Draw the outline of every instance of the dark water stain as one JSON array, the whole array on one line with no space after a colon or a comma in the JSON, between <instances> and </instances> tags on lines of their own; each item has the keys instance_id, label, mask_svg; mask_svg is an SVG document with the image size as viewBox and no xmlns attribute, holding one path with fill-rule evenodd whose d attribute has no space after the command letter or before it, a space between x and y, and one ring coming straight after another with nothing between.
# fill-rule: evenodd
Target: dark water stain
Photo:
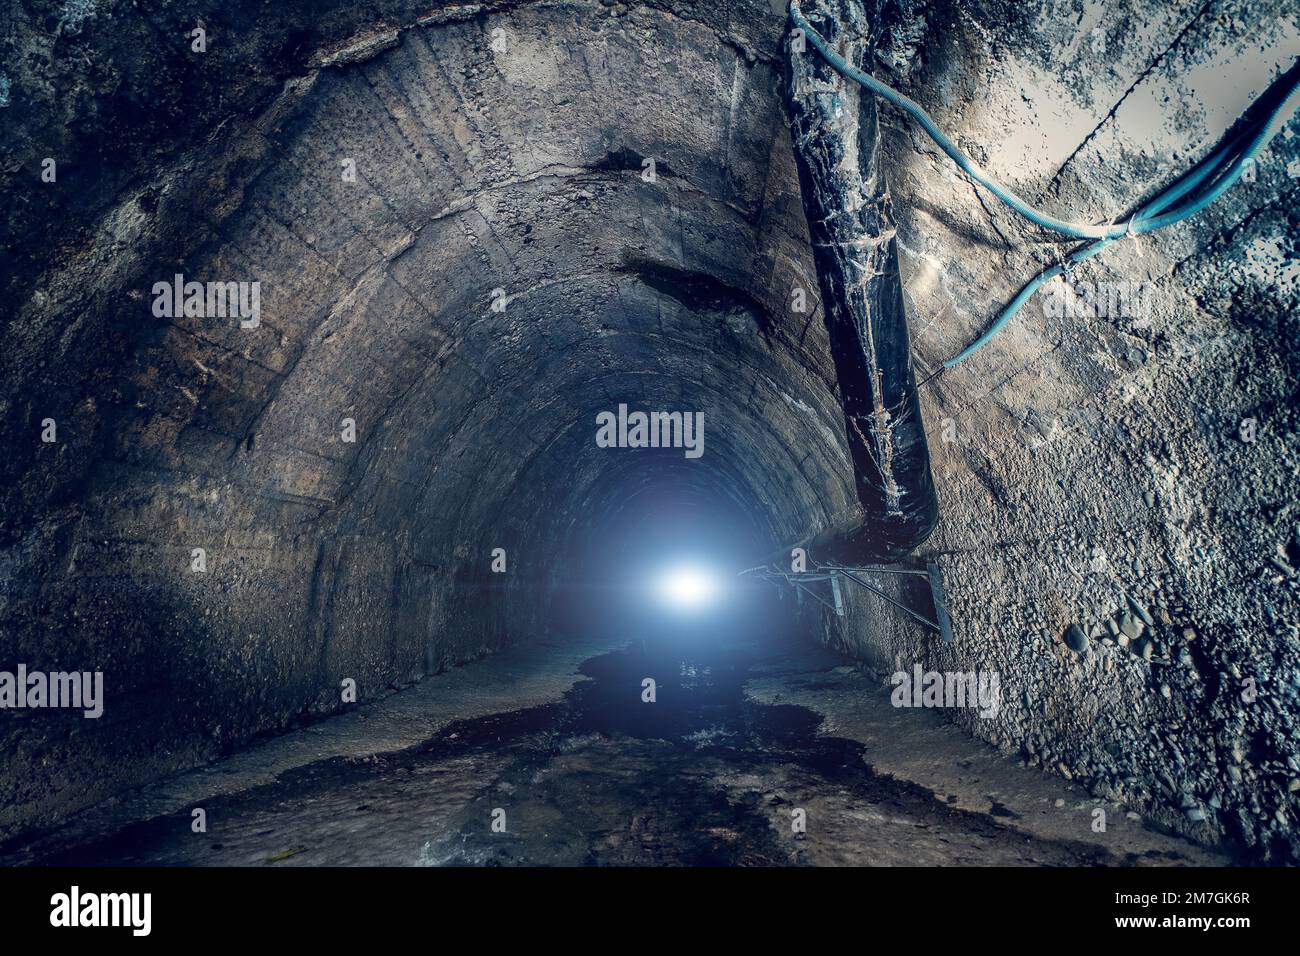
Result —
<instances>
[{"instance_id":1,"label":"dark water stain","mask_svg":"<svg viewBox=\"0 0 1300 956\"><path fill-rule=\"evenodd\" d=\"M990 804L989 814L995 817L1015 819L1019 819L1020 815L1011 810L1001 803L989 796Z\"/></svg>"},{"instance_id":2,"label":"dark water stain","mask_svg":"<svg viewBox=\"0 0 1300 956\"><path fill-rule=\"evenodd\" d=\"M275 783L204 802L209 820L222 822L209 835L191 835L188 811L139 823L95 843L58 849L39 862L53 865L215 864L248 862L250 855L269 865L338 862L417 862L459 865L784 865L818 860L813 833L790 836L788 823L795 798L831 796L842 805L867 809L890 824L863 829L863 846L878 840L883 858L906 863L907 842L920 834L941 834L971 851L1014 844L1026 861L1068 864L1117 862L1093 846L1033 839L1001 826L996 816L957 809L922 787L872 772L861 743L818 733L823 717L801 706L757 704L742 693L753 667L781 661L780 646L750 645L719 648L634 648L589 659L580 669L587 676L561 702L452 723L428 742L403 752L361 759L332 758L286 773ZM505 832L493 832L490 822L498 809L505 812ZM655 681L654 702L643 700L645 678ZM438 814L443 822L431 833L429 820Z\"/></svg>"}]
</instances>

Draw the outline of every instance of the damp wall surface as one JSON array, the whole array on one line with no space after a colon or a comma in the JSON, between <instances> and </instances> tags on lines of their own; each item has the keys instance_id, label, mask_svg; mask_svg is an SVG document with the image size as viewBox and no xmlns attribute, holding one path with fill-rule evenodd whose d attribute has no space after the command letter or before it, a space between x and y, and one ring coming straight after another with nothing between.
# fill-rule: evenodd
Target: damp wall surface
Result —
<instances>
[{"instance_id":1,"label":"damp wall surface","mask_svg":"<svg viewBox=\"0 0 1300 956\"><path fill-rule=\"evenodd\" d=\"M954 711L953 720L1011 755L1129 804L1160 823L1207 841L1228 838L1273 861L1297 859L1300 651L1297 411L1297 220L1300 216L1300 140L1294 118L1231 194L1194 220L1108 252L1076 274L1078 297L1039 296L989 347L922 390L942 517L938 531L920 552L943 571L957 641L950 647L893 615L881 623L879 600L861 596L833 639L887 674L897 670L993 670L1001 675L1004 703L993 720ZM1296 15L1281 4L975 4L915 35L917 57L894 59L894 75L989 172L1032 202L1073 218L1101 221L1123 212L1209 150L1242 111L1300 52ZM958 176L917 128L900 120L886 134L916 355L931 370L971 340L1034 273L1056 261L1056 248Z\"/></svg>"},{"instance_id":2,"label":"damp wall surface","mask_svg":"<svg viewBox=\"0 0 1300 956\"><path fill-rule=\"evenodd\" d=\"M641 457L595 446L596 414L628 406L705 414L705 452L679 478L683 494L743 502L772 543L845 515L855 500L815 291L800 311L786 308L792 284L815 290L790 148L779 106L778 17L765 9L732 12L546 4L391 11L379 22L344 7L320 16L236 5L203 11L209 49L195 54L184 39L193 8L95 15L52 40L40 28L24 39L2 120L16 129L5 170L19 199L7 233L24 254L8 259L16 307L6 320L4 428L17 453L5 462L0 655L8 666L104 671L107 701L99 721L56 712L6 713L0 827L40 824L122 789L207 760L265 733L345 707L344 680L366 701L439 670L547 632L551 582L574 574L571 545L636 491ZM260 282L260 322L250 329L231 318L154 314L154 283L187 280ZM156 145L183 116L186 132L168 155L151 155L134 141ZM41 158L67 156L56 184L40 182ZM490 570L496 548L506 551L507 573ZM61 220L61 247L40 231ZM45 420L56 422L56 441L40 442Z\"/></svg>"}]
</instances>

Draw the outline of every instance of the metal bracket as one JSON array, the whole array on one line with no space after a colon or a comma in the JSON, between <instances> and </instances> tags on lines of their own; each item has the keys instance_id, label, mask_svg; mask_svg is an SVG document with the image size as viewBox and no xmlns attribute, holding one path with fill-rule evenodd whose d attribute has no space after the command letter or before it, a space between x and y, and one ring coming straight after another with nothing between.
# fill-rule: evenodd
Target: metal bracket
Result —
<instances>
[{"instance_id":1,"label":"metal bracket","mask_svg":"<svg viewBox=\"0 0 1300 956\"><path fill-rule=\"evenodd\" d=\"M844 597L840 581L846 578L897 608L917 622L938 634L943 642L951 644L955 641L940 572L936 563L928 561L926 570L891 568L872 566L853 567L836 564L821 565L804 572L791 572L768 567L749 568L739 574L791 585L802 602L802 595L806 593L840 617L846 614ZM936 620L931 620L909 608L860 575L868 572L925 577L929 585L935 609ZM827 601L808 586L819 581L830 581L833 601Z\"/></svg>"},{"instance_id":2,"label":"metal bracket","mask_svg":"<svg viewBox=\"0 0 1300 956\"><path fill-rule=\"evenodd\" d=\"M946 594L939 569L936 563L932 561L927 563L927 576L930 583L934 606L941 637L944 642L950 644L956 643L947 606Z\"/></svg>"}]
</instances>

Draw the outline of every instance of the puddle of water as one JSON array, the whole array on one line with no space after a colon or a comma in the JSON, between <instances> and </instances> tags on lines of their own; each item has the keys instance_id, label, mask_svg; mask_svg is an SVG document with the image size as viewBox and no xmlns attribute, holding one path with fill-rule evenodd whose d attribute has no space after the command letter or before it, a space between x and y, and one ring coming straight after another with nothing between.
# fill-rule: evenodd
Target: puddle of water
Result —
<instances>
[{"instance_id":1,"label":"puddle of water","mask_svg":"<svg viewBox=\"0 0 1300 956\"><path fill-rule=\"evenodd\" d=\"M209 834L190 833L188 814L151 819L91 845L65 848L41 861L61 865L143 864L388 865L781 865L795 863L1023 862L1100 863L1095 847L1033 840L1006 830L993 816L954 809L925 789L873 773L858 742L817 734L823 718L802 706L760 704L744 697L744 682L756 673L771 674L789 647L757 642L710 646L649 645L592 658L580 667L587 677L560 702L453 724L427 743L403 752L358 760L330 759L285 774L278 782L208 803ZM797 833L791 821L801 807L809 819L807 832ZM655 702L643 701L644 679L655 680Z\"/></svg>"}]
</instances>

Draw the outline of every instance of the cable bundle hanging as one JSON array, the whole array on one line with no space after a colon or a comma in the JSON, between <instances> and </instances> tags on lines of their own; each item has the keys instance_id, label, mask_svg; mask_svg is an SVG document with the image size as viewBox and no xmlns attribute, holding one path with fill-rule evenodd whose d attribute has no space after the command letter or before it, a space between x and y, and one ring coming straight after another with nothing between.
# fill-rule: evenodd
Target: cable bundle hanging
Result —
<instances>
[{"instance_id":1,"label":"cable bundle hanging","mask_svg":"<svg viewBox=\"0 0 1300 956\"><path fill-rule=\"evenodd\" d=\"M1048 268L1029 282L999 315L989 329L957 355L943 363L943 369L953 368L987 344L1019 311L1039 287L1074 266L1096 255L1113 242L1151 232L1191 217L1215 201L1239 179L1245 166L1275 135L1300 102L1300 59L1247 110L1247 122L1227 143L1180 176L1127 219L1116 218L1107 223L1095 224L1065 221L1035 208L986 174L944 134L919 104L843 60L809 23L800 10L798 0L791 0L790 15L795 25L835 70L912 116L954 164L1018 214L1037 225L1071 239L1091 240L1067 254L1063 263ZM1273 96L1278 101L1270 110L1259 108Z\"/></svg>"}]
</instances>

